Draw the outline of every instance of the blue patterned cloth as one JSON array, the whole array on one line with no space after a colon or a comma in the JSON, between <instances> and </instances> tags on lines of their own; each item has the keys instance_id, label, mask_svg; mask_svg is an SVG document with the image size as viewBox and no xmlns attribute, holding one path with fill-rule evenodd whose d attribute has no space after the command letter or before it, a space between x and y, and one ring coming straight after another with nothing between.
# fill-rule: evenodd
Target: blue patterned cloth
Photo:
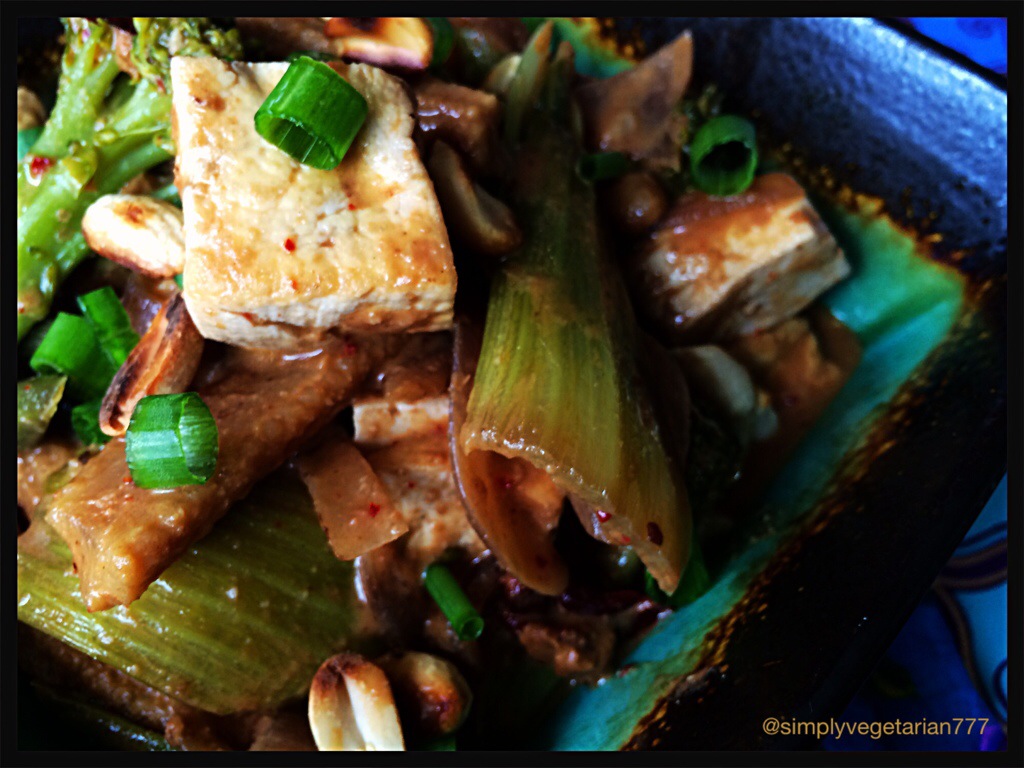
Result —
<instances>
[{"instance_id":1,"label":"blue patterned cloth","mask_svg":"<svg viewBox=\"0 0 1024 768\"><path fill-rule=\"evenodd\" d=\"M978 718L968 731L969 720L960 723L960 732L943 735L896 735L874 739L869 735L831 737L822 742L826 750L903 750L944 751L1006 750L1007 682L1007 494L1005 477L953 556L873 673L839 720L849 723L911 721L951 722L956 727L955 718ZM998 73L1006 74L1007 19L979 18L914 18L904 19L926 35ZM989 718L981 733L981 718Z\"/></svg>"}]
</instances>

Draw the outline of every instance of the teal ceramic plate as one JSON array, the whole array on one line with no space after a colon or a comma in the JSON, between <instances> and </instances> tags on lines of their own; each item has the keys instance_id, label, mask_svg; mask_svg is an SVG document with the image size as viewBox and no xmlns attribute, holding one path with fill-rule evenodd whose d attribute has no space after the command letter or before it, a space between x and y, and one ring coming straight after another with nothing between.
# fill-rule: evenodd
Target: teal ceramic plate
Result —
<instances>
[{"instance_id":1,"label":"teal ceramic plate","mask_svg":"<svg viewBox=\"0 0 1024 768\"><path fill-rule=\"evenodd\" d=\"M652 48L688 27L696 35L696 78L720 83L733 110L754 116L762 134L781 148L779 160L805 182L849 257L855 273L824 299L831 310L857 333L864 347L863 363L749 517L731 559L717 567L715 588L659 625L633 650L621 672L595 688L574 688L530 728L492 739L493 746L527 749L738 749L802 746L771 731L771 721L816 720L838 712L855 691L971 523L1006 469L1006 93L997 85L874 21L843 19L618 19L618 38ZM568 21L560 21L559 32L581 45L577 64L589 74L604 77L630 65ZM538 710L536 685L517 677L502 691L502 709Z\"/></svg>"},{"instance_id":2,"label":"teal ceramic plate","mask_svg":"<svg viewBox=\"0 0 1024 768\"><path fill-rule=\"evenodd\" d=\"M781 158L807 187L852 262L853 276L825 297L826 305L857 334L865 350L860 367L749 516L738 554L719 569L713 590L656 626L627 659L622 671L595 689L574 689L528 744L532 748L580 750L796 748L800 740L773 733L777 722L824 719L841 711L983 506L1006 467L1005 277L1006 273L1006 94L1002 89L874 21L842 19L618 19L618 35L655 46L688 27L694 29L698 77L719 82L735 110L755 115L763 134L783 140ZM938 106L962 120L954 138L935 117ZM599 58L593 74L608 70Z\"/></svg>"}]
</instances>

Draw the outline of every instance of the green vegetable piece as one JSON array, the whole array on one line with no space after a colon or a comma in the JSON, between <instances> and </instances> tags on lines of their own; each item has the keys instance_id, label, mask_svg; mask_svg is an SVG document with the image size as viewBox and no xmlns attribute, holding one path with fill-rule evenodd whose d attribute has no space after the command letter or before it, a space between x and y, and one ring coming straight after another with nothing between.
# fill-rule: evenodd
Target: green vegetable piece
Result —
<instances>
[{"instance_id":1,"label":"green vegetable piece","mask_svg":"<svg viewBox=\"0 0 1024 768\"><path fill-rule=\"evenodd\" d=\"M301 163L323 170L331 170L341 162L366 119L369 110L365 98L340 75L327 65L307 57L301 57L292 64L255 114L255 127L260 136Z\"/></svg>"},{"instance_id":2,"label":"green vegetable piece","mask_svg":"<svg viewBox=\"0 0 1024 768\"><path fill-rule=\"evenodd\" d=\"M674 609L678 609L695 601L709 590L712 583L704 562L701 549L695 540L691 552L691 556L678 586L672 594L668 595L660 589L650 573L645 573L645 590L649 597L662 605L666 605Z\"/></svg>"},{"instance_id":3,"label":"green vegetable piece","mask_svg":"<svg viewBox=\"0 0 1024 768\"><path fill-rule=\"evenodd\" d=\"M597 511L602 534L611 542L632 545L647 568L668 588L675 589L688 557L692 521L686 491L665 434L652 416L655 410L637 359L641 339L621 279L604 247L598 227L594 189L575 173L579 150L571 132L567 89L569 61L555 59L543 91L525 115L512 192L518 219L528 236L521 249L509 255L494 280L490 295L481 351L461 437L464 451L485 450L523 459L549 473L555 482Z\"/></svg>"},{"instance_id":4,"label":"green vegetable piece","mask_svg":"<svg viewBox=\"0 0 1024 768\"><path fill-rule=\"evenodd\" d=\"M360 621L352 565L336 559L328 546L304 486L293 476L280 471L262 483L215 526L212 532L184 554L133 604L90 613L82 601L66 543L42 520L37 520L18 540L18 619L157 689L193 705L217 713L271 709L306 691L320 662L346 647L358 650L355 633Z\"/></svg>"},{"instance_id":5,"label":"green vegetable piece","mask_svg":"<svg viewBox=\"0 0 1024 768\"><path fill-rule=\"evenodd\" d=\"M451 55L455 42L454 29L446 17L429 17L425 19L431 28L433 37L433 51L430 66L436 68L444 64Z\"/></svg>"},{"instance_id":6,"label":"green vegetable piece","mask_svg":"<svg viewBox=\"0 0 1024 768\"><path fill-rule=\"evenodd\" d=\"M596 181L612 179L622 176L630 168L630 160L626 155L620 152L601 152L581 156L577 165L577 171L582 179L589 181Z\"/></svg>"},{"instance_id":7,"label":"green vegetable piece","mask_svg":"<svg viewBox=\"0 0 1024 768\"><path fill-rule=\"evenodd\" d=\"M71 412L71 420L73 429L81 442L87 446L104 444L109 441L110 437L101 431L99 424L99 414L102 401L97 399L75 406Z\"/></svg>"},{"instance_id":8,"label":"green vegetable piece","mask_svg":"<svg viewBox=\"0 0 1024 768\"><path fill-rule=\"evenodd\" d=\"M101 346L114 366L120 367L137 344L140 338L132 327L130 319L119 298L109 285L78 297L77 302L85 317L94 328Z\"/></svg>"},{"instance_id":9,"label":"green vegetable piece","mask_svg":"<svg viewBox=\"0 0 1024 768\"><path fill-rule=\"evenodd\" d=\"M30 360L30 367L39 374L58 374L66 376L70 393L79 400L89 400L102 398L117 370L103 351L91 324L82 317L60 312Z\"/></svg>"},{"instance_id":10,"label":"green vegetable piece","mask_svg":"<svg viewBox=\"0 0 1024 768\"><path fill-rule=\"evenodd\" d=\"M79 226L85 209L102 194L118 191L128 180L173 156L170 127L169 61L172 54L235 57L242 55L236 31L224 32L202 18L170 18L136 19L136 36L131 57L143 76L133 83L120 74L110 25L101 19L70 18L64 20L66 43L55 105L32 150L19 164L17 193L18 205L18 340L49 313L55 291L70 272L90 253Z\"/></svg>"},{"instance_id":11,"label":"green vegetable piece","mask_svg":"<svg viewBox=\"0 0 1024 768\"><path fill-rule=\"evenodd\" d=\"M471 603L463 590L447 568L443 564L435 563L428 567L424 573L424 586L445 615L458 637L465 641L477 639L483 631L484 621Z\"/></svg>"},{"instance_id":12,"label":"green vegetable piece","mask_svg":"<svg viewBox=\"0 0 1024 768\"><path fill-rule=\"evenodd\" d=\"M18 383L18 416L17 447L19 451L31 448L41 439L57 409L65 388L67 377L59 375L39 375Z\"/></svg>"},{"instance_id":13,"label":"green vegetable piece","mask_svg":"<svg viewBox=\"0 0 1024 768\"><path fill-rule=\"evenodd\" d=\"M203 484L212 476L216 466L219 446L217 425L209 409L197 393L189 392L180 394L153 395L142 398L135 407L127 430L125 449L127 462L134 484L142 488L174 488L182 486Z\"/></svg>"},{"instance_id":14,"label":"green vegetable piece","mask_svg":"<svg viewBox=\"0 0 1024 768\"><path fill-rule=\"evenodd\" d=\"M753 181L758 161L755 128L749 121L734 115L720 115L709 120L696 132L690 147L690 163L692 179L697 188L709 194L719 196L735 195L745 191Z\"/></svg>"}]
</instances>

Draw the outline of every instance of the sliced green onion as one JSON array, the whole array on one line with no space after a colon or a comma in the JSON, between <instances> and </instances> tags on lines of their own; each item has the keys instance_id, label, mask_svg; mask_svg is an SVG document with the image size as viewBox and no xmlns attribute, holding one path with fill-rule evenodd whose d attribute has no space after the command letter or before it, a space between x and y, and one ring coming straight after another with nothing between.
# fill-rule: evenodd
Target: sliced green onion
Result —
<instances>
[{"instance_id":1,"label":"sliced green onion","mask_svg":"<svg viewBox=\"0 0 1024 768\"><path fill-rule=\"evenodd\" d=\"M168 202L180 208L182 204L179 192L174 183L170 183L150 193L154 198Z\"/></svg>"},{"instance_id":2,"label":"sliced green onion","mask_svg":"<svg viewBox=\"0 0 1024 768\"><path fill-rule=\"evenodd\" d=\"M447 735L432 740L423 744L421 748L422 751L456 751L456 741L454 735Z\"/></svg>"},{"instance_id":3,"label":"sliced green onion","mask_svg":"<svg viewBox=\"0 0 1024 768\"><path fill-rule=\"evenodd\" d=\"M424 584L428 592L440 608L460 639L464 641L473 640L479 637L483 630L484 622L482 618L470 602L465 593L447 568L443 564L435 563L428 567L424 573Z\"/></svg>"},{"instance_id":4,"label":"sliced green onion","mask_svg":"<svg viewBox=\"0 0 1024 768\"><path fill-rule=\"evenodd\" d=\"M109 441L110 437L101 431L99 424L99 413L102 401L97 399L75 406L71 412L71 420L73 429L81 442L85 445L101 445Z\"/></svg>"},{"instance_id":5,"label":"sliced green onion","mask_svg":"<svg viewBox=\"0 0 1024 768\"><path fill-rule=\"evenodd\" d=\"M339 57L327 52L308 50L302 51L295 51L291 53L286 57L286 61L290 63L295 62L304 57L312 59L316 61L325 62L339 61Z\"/></svg>"},{"instance_id":6,"label":"sliced green onion","mask_svg":"<svg viewBox=\"0 0 1024 768\"><path fill-rule=\"evenodd\" d=\"M690 165L694 184L701 190L709 194L721 196L739 194L748 188L753 180L758 161L755 128L749 121L734 115L720 115L709 120L696 132L690 147Z\"/></svg>"},{"instance_id":7,"label":"sliced green onion","mask_svg":"<svg viewBox=\"0 0 1024 768\"><path fill-rule=\"evenodd\" d=\"M328 65L304 56L293 62L256 113L254 118L257 134L301 163L323 170L331 170L340 163L362 126L368 113L368 104L361 94Z\"/></svg>"},{"instance_id":8,"label":"sliced green onion","mask_svg":"<svg viewBox=\"0 0 1024 768\"><path fill-rule=\"evenodd\" d=\"M104 351L115 366L120 367L137 344L140 338L132 327L130 319L119 298L109 285L78 297L77 301L85 317L93 327Z\"/></svg>"},{"instance_id":9,"label":"sliced green onion","mask_svg":"<svg viewBox=\"0 0 1024 768\"><path fill-rule=\"evenodd\" d=\"M17 134L17 154L18 162L20 162L30 150L43 130L43 126L35 126L33 127L19 130Z\"/></svg>"},{"instance_id":10,"label":"sliced green onion","mask_svg":"<svg viewBox=\"0 0 1024 768\"><path fill-rule=\"evenodd\" d=\"M59 313L30 360L30 367L39 374L60 374L68 377L69 390L79 400L92 400L103 396L117 370L103 351L92 325L85 318L65 313Z\"/></svg>"},{"instance_id":11,"label":"sliced green onion","mask_svg":"<svg viewBox=\"0 0 1024 768\"><path fill-rule=\"evenodd\" d=\"M58 407L67 381L66 377L55 375L40 375L18 383L17 407L18 411L17 446L19 451L33 447L42 437Z\"/></svg>"},{"instance_id":12,"label":"sliced green onion","mask_svg":"<svg viewBox=\"0 0 1024 768\"><path fill-rule=\"evenodd\" d=\"M433 53L430 67L442 66L450 57L454 44L454 29L446 17L429 17L425 19L431 27L433 38Z\"/></svg>"},{"instance_id":13,"label":"sliced green onion","mask_svg":"<svg viewBox=\"0 0 1024 768\"><path fill-rule=\"evenodd\" d=\"M180 274L175 275L173 279L176 284L178 288L183 290L183 273L178 273Z\"/></svg>"},{"instance_id":14,"label":"sliced green onion","mask_svg":"<svg viewBox=\"0 0 1024 768\"><path fill-rule=\"evenodd\" d=\"M692 545L691 555L676 590L670 595L661 590L649 572L645 572L645 590L648 596L660 604L669 606L674 609L678 609L695 601L711 588L711 580L702 556L701 549L695 538Z\"/></svg>"},{"instance_id":15,"label":"sliced green onion","mask_svg":"<svg viewBox=\"0 0 1024 768\"><path fill-rule=\"evenodd\" d=\"M139 401L132 415L126 435L126 458L133 481L138 486L144 488L171 488L205 483L212 475L216 466L219 448L217 425L207 406L195 392L148 396Z\"/></svg>"},{"instance_id":16,"label":"sliced green onion","mask_svg":"<svg viewBox=\"0 0 1024 768\"><path fill-rule=\"evenodd\" d=\"M621 152L603 152L581 155L577 165L577 170L582 179L589 181L595 181L611 179L621 176L629 169L630 163L629 158Z\"/></svg>"}]
</instances>

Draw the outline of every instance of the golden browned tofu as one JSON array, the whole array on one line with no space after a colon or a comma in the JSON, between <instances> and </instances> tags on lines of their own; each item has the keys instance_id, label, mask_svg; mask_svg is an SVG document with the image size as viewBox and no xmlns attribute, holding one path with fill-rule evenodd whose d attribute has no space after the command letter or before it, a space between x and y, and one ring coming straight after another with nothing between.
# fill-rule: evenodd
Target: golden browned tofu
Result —
<instances>
[{"instance_id":1,"label":"golden browned tofu","mask_svg":"<svg viewBox=\"0 0 1024 768\"><path fill-rule=\"evenodd\" d=\"M433 187L413 142L413 107L401 82L373 65L335 64L340 74L368 100L369 116L341 164L330 172L305 166L260 137L254 127L253 116L289 66L285 63L230 63L211 58L178 57L172 60L173 112L177 149L176 180L183 202L185 242L184 290L189 310L202 335L237 345L286 349L306 346L334 331L417 331L450 328L456 279L448 237Z\"/></svg>"},{"instance_id":2,"label":"golden browned tofu","mask_svg":"<svg viewBox=\"0 0 1024 768\"><path fill-rule=\"evenodd\" d=\"M842 252L797 182L785 174L773 173L757 177L746 192L732 197L713 197L697 191L685 194L674 205L642 251L633 275L641 298L640 302L667 331L686 341L729 339L764 330L799 312L815 298L848 275L850 270Z\"/></svg>"},{"instance_id":3,"label":"golden browned tofu","mask_svg":"<svg viewBox=\"0 0 1024 768\"><path fill-rule=\"evenodd\" d=\"M358 345L333 339L319 351L298 356L260 351L231 350L224 361L200 376L198 390L218 424L219 454L215 474L204 484L161 490L137 488L133 483L126 463L124 438L112 439L53 499L46 519L69 544L79 576L83 598L91 612L134 601L164 569L207 533L233 502L245 496L258 480L281 464L313 433L339 410L369 371L376 349L363 339Z\"/></svg>"}]
</instances>

